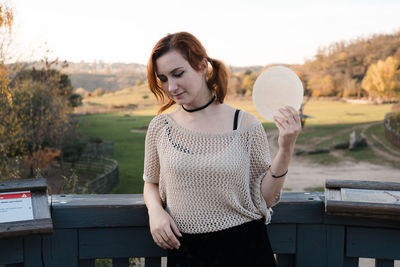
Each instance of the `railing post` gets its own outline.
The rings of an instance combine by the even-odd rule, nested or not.
[[[326,225],[320,224],[299,224],[297,228],[297,247],[296,262],[296,266],[314,266],[323,267],[327,266],[327,254]]]
[[[344,260],[343,266],[346,267],[358,267],[359,262],[359,258],[355,257],[345,257]]]
[[[277,254],[277,263],[279,267],[291,267],[295,266],[295,258],[296,260],[295,254]]]
[[[113,257],[112,262],[113,267],[129,267],[129,258],[114,258]]]
[[[78,267],[78,235],[76,229],[55,229],[52,235],[43,237],[43,257],[45,264],[44,266],[71,267]]]
[[[42,252],[42,236],[29,236],[24,238],[24,266],[27,267],[32,267],[43,266],[42,257],[41,258]]]
[[[145,267],[161,267],[161,257],[146,257],[145,260]]]
[[[95,267],[95,259],[82,259],[80,260],[79,261],[79,267]]]
[[[345,228],[344,226],[332,225],[326,225],[327,237],[327,266],[330,267],[338,267],[343,266],[345,249]]]
[[[12,239],[0,239],[0,264],[7,264],[11,266],[15,263],[22,263],[23,266],[23,260],[24,262],[23,251],[23,239],[21,238],[16,238]],[[14,265],[17,266],[19,265]]]
[[[394,260],[380,259],[376,259],[375,262],[375,267],[393,267],[394,265]]]

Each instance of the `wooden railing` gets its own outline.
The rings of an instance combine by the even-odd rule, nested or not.
[[[94,179],[89,182],[88,182],[87,186],[88,190],[88,193],[101,194],[107,193],[112,191],[113,188],[118,184],[119,180],[119,172],[118,163],[116,160],[108,158],[104,158],[103,161],[105,161],[109,164],[103,164],[103,166],[109,166],[107,170],[103,170],[103,173],[99,175]]]
[[[113,266],[129,266],[129,258],[145,257],[145,266],[161,266],[161,257],[166,257],[166,252],[154,244],[149,231],[147,211],[141,195],[54,195],[50,197],[54,232],[50,235],[42,235],[0,240],[0,265],[10,266],[41,267],[54,267],[95,266],[95,258],[113,258]],[[376,266],[394,266],[394,259],[400,260],[400,223],[395,221],[349,217],[329,216],[324,213],[324,193],[289,193],[283,193],[281,201],[274,209],[272,222],[267,227],[274,252],[277,256],[278,266],[323,267],[358,266],[358,258],[376,258]]]

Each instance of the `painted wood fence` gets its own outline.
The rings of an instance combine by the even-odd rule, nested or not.
[[[95,258],[113,258],[113,267],[129,267],[129,258],[145,257],[145,267],[161,266],[161,257],[166,257],[166,252],[154,244],[149,231],[147,211],[141,195],[54,195],[50,197],[54,230],[53,234],[0,240],[0,266],[53,267],[95,266]],[[306,267],[347,267],[358,266],[358,258],[376,258],[376,266],[394,266],[394,260],[400,260],[400,222],[350,217],[329,216],[324,213],[324,193],[299,193],[285,192],[280,203],[274,207],[272,223],[267,226],[273,249],[277,256],[279,267],[291,266]]]

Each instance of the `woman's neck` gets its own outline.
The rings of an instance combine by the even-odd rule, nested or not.
[[[214,96],[214,94],[206,87],[207,88],[203,88],[204,93],[201,94],[194,99],[195,100],[190,103],[185,104],[181,105],[187,110],[195,110],[200,108],[206,106],[205,108],[208,108],[207,104],[211,106],[212,102],[210,104],[210,102]]]

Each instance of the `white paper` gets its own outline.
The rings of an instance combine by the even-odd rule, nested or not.
[[[345,201],[366,202],[373,203],[381,203],[396,204],[400,204],[400,191],[382,190],[359,189],[341,188],[341,192],[342,200]]]
[[[33,217],[32,203],[30,191],[20,191],[18,192],[14,192],[0,193],[0,223],[13,222],[18,221],[31,220],[35,219]]]
[[[282,116],[278,110],[285,107],[287,105],[292,106],[296,111],[300,109],[303,98],[304,91],[302,83],[300,79],[294,71],[286,67],[280,66],[275,66],[267,69],[259,75],[254,84],[252,95],[253,103],[258,113],[265,119],[272,122],[275,115]]]

